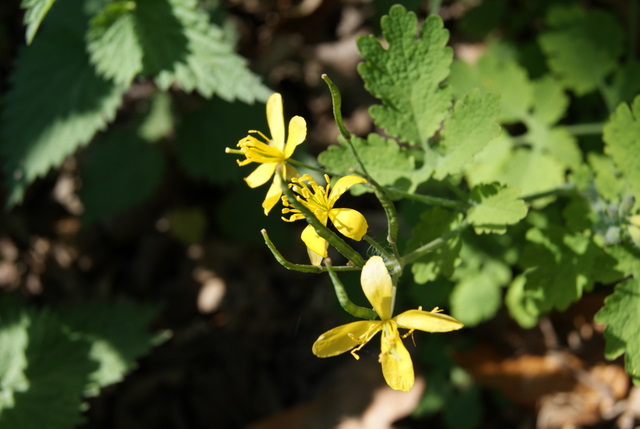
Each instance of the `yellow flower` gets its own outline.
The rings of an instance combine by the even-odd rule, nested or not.
[[[320,336],[313,345],[312,350],[317,357],[328,357],[337,355],[350,350],[354,357],[359,358],[356,352],[376,334],[382,331],[380,360],[384,377],[388,385],[395,390],[409,391],[414,383],[414,373],[410,355],[403,343],[397,328],[430,332],[446,332],[459,329],[464,325],[454,318],[440,313],[437,308],[429,312],[419,309],[406,311],[392,318],[393,287],[391,278],[381,257],[373,256],[366,262],[361,274],[361,285],[366,296],[381,320],[376,321],[357,321],[331,329]]]
[[[296,199],[305,206],[326,226],[328,219],[330,219],[339,232],[348,237],[358,241],[362,239],[368,228],[367,221],[361,213],[355,210],[346,208],[334,208],[335,203],[341,195],[354,185],[367,182],[363,178],[356,176],[345,176],[339,179],[332,188],[329,177],[325,174],[326,188],[319,186],[311,176],[307,174],[299,178],[293,178],[290,186],[297,194]],[[303,231],[301,237],[307,247],[309,256],[312,264],[319,266],[323,258],[327,257],[328,242],[317,234],[314,228],[309,224]],[[282,218],[286,221],[292,222],[304,218],[300,211],[292,207],[287,198],[283,197],[283,214],[291,213],[289,219]]]
[[[273,181],[262,204],[266,216],[282,196],[280,171],[287,181],[299,173],[291,166],[287,164],[287,160],[291,157],[296,147],[306,139],[306,123],[303,117],[295,116],[289,121],[288,137],[285,144],[285,125],[283,113],[282,98],[280,94],[274,93],[269,98],[266,105],[266,112],[269,129],[272,137],[271,140],[259,131],[250,130],[249,135],[238,142],[239,151],[227,148],[226,153],[238,153],[246,156],[246,160],[238,161],[239,166],[243,166],[253,162],[261,164],[249,176],[244,179],[249,186],[253,188],[263,185],[273,177]]]

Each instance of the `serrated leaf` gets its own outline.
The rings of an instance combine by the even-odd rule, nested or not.
[[[118,382],[129,372],[136,367],[136,359],[147,353],[155,345],[167,338],[167,333],[156,334],[149,331],[149,325],[157,313],[157,308],[149,305],[143,306],[125,302],[119,303],[89,302],[77,307],[66,309],[58,314],[63,324],[76,335],[89,343],[92,347],[86,353],[93,361],[98,363],[97,367],[90,375],[84,390],[85,395],[93,396],[98,394],[100,388]]]
[[[0,323],[1,353],[18,356],[20,360],[12,359],[11,365],[19,365],[13,369],[21,372],[20,377],[5,378],[7,374],[0,374],[0,380],[3,390],[0,400],[0,427],[34,429],[40,428],[63,429],[74,427],[82,422],[81,409],[82,400],[81,395],[90,373],[95,369],[96,365],[88,359],[89,344],[79,339],[73,339],[65,332],[57,318],[50,311],[31,311],[21,306],[16,309],[16,303],[12,301],[7,312],[6,302],[0,302],[4,321],[9,313],[10,324]]]
[[[539,42],[546,55],[549,68],[556,73],[566,86],[571,89],[578,95],[583,95],[597,88],[606,76],[616,67],[623,48],[623,34],[620,26],[611,13],[601,10],[594,9],[588,10],[578,6],[557,6],[550,9],[547,18],[547,23],[550,29],[539,36]]]
[[[110,133],[89,149],[87,162],[81,168],[82,185],[80,196],[85,208],[83,216],[83,222],[90,223],[100,219],[107,218],[141,203],[152,194],[160,183],[164,170],[165,159],[159,148],[142,140],[132,132],[124,130],[119,130]]]
[[[225,147],[234,147],[237,142],[247,135],[248,123],[252,129],[267,129],[264,113],[264,104],[247,105],[239,102],[229,103],[216,97],[202,105],[200,109],[184,116],[177,130],[174,148],[179,162],[190,177],[216,184],[228,184],[237,183],[252,170],[242,169],[233,161],[233,156],[225,153]]]
[[[358,70],[364,81],[366,89],[374,96],[382,101],[382,105],[375,105],[370,108],[370,113],[377,125],[385,129],[387,134],[407,143],[424,145],[437,130],[447,113],[451,103],[451,93],[449,87],[442,87],[442,82],[447,78],[452,58],[452,50],[446,46],[448,39],[448,31],[444,29],[442,20],[436,15],[429,16],[420,28],[416,38],[417,16],[400,5],[394,5],[381,21],[383,36],[389,46],[385,50],[374,36],[361,36],[356,42],[365,62],[358,64]]]
[[[210,23],[208,15],[203,11],[198,9],[196,0],[138,0],[133,8],[128,0],[108,4],[93,21],[88,35],[91,58],[98,70],[106,76],[120,82],[129,82],[138,74],[154,78],[161,89],[167,90],[175,84],[187,91],[197,91],[206,98],[216,95],[228,101],[239,100],[249,103],[259,100],[266,100],[270,92],[248,68],[245,60],[234,52],[233,47],[228,44],[224,31],[216,25]]]
[[[608,122],[605,124],[603,138],[605,142],[605,153],[611,156],[623,177],[625,191],[634,195],[640,195],[640,158],[638,155],[640,152],[640,95],[634,99],[631,109],[626,103],[621,104],[611,116]]]
[[[490,184],[482,184],[473,188],[470,197],[472,205],[467,214],[467,220],[474,228],[477,233],[496,233],[501,234],[506,232],[506,226],[516,223],[527,215],[527,207],[523,200],[518,198],[520,190],[495,183]]]
[[[635,384],[640,384],[640,336],[638,336],[638,328],[640,324],[640,266],[640,255],[635,249],[618,247],[612,249],[611,253],[618,259],[619,263],[617,268],[625,274],[634,274],[633,278],[617,284],[613,293],[605,299],[604,305],[596,315],[594,320],[598,323],[606,323],[604,334],[606,342],[605,356],[609,359],[614,359],[625,353],[625,369],[631,376]]]
[[[356,137],[352,137],[352,142],[358,155],[367,168],[368,173],[380,184],[384,186],[392,186],[413,193],[419,184],[425,181],[430,177],[432,169],[429,164],[425,164],[419,169],[415,169],[415,159],[408,150],[399,146],[395,141],[384,138],[377,134],[369,134],[366,140]],[[348,174],[356,165],[355,161],[345,144],[331,146],[318,156],[318,161],[329,170],[341,174]],[[354,195],[365,193],[365,187],[353,187],[352,191]]]
[[[12,86],[5,100],[5,108],[2,113],[2,145],[0,149],[5,159],[4,170],[9,190],[8,204],[13,205],[21,200],[25,189],[34,179],[46,173],[50,168],[58,166],[79,147],[89,142],[97,131],[102,129],[113,119],[120,104],[125,88],[104,80],[96,75],[85,52],[82,36],[72,29],[60,24],[46,27],[42,35],[30,46],[21,51],[11,78]],[[51,20],[75,7],[66,6],[68,2],[56,3],[51,14]],[[47,73],[42,72],[43,64],[47,64]],[[67,9],[58,9],[60,5],[65,5]]]
[[[434,250],[413,263],[411,270],[416,283],[422,284],[435,279],[438,275],[451,276],[458,261],[458,256],[461,246],[461,239],[456,235]],[[420,220],[413,228],[405,254],[426,244],[457,228],[461,220],[461,214],[440,208],[433,208],[425,211],[420,215]]]
[[[27,27],[25,36],[27,45],[31,45],[37,31],[46,15],[49,11],[55,0],[22,0],[20,7],[25,10],[23,22]]]
[[[496,94],[488,93],[483,93],[475,89],[455,104],[450,116],[445,119],[438,149],[440,153],[434,177],[441,180],[448,175],[458,174],[466,164],[470,163],[475,155],[485,147],[487,143],[499,134],[500,128],[496,122],[498,114],[499,98]]]
[[[96,70],[107,79],[112,79],[116,82],[125,85],[129,85],[137,74],[141,72],[143,68],[144,49],[138,37],[136,16],[132,11],[136,9],[136,3],[129,0],[115,1],[106,5],[91,21],[87,36],[87,49],[90,55],[91,62],[96,66]]]

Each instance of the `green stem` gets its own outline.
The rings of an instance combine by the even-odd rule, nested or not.
[[[322,74],[321,78],[325,81],[329,88],[332,100],[333,112],[336,123],[341,134],[346,140],[351,140],[351,135],[344,125],[341,112],[341,95],[337,87],[328,76],[327,74]]]
[[[576,187],[571,183],[564,184],[565,185],[555,189],[538,193],[525,196],[521,197],[521,199],[527,202],[531,202],[532,201],[550,196],[553,196],[563,194],[573,190]]]
[[[335,121],[341,134],[346,141],[351,153],[354,158],[359,169],[367,174],[366,168],[356,151],[351,139],[351,135],[344,125],[341,112],[341,95],[339,90],[337,87],[326,74],[322,74],[322,78],[328,85],[332,99],[333,112]]]
[[[261,229],[261,233],[267,246],[271,251],[275,258],[281,265],[287,269],[301,272],[312,273],[316,273],[328,271],[325,267],[303,264],[296,264],[289,261],[278,251],[274,244],[270,239],[265,229]],[[332,268],[336,271],[344,272],[349,271],[358,271],[359,268],[351,266],[338,266]]]
[[[381,244],[371,237],[369,235],[365,234],[363,237],[363,239],[387,260],[391,260],[394,256],[389,253]]]
[[[602,134],[604,125],[604,123],[601,122],[597,123],[585,123],[583,124],[567,125],[563,127],[570,133],[575,136],[586,135],[597,135]]]
[[[403,256],[401,260],[401,265],[405,266],[414,262],[418,259],[427,254],[433,251],[450,239],[455,236],[460,234],[467,226],[466,222],[462,222],[460,226],[457,228],[444,234],[443,236],[439,237],[424,245]]]
[[[396,194],[401,195],[403,198],[410,199],[424,203],[433,206],[437,206],[449,208],[460,208],[464,206],[464,203],[457,201],[443,198],[435,197],[419,194],[414,194],[403,191],[396,188],[390,187],[389,190]]]
[[[330,230],[321,222],[317,218],[306,206],[299,201],[297,199],[287,185],[286,181],[283,178],[282,183],[282,188],[283,192],[290,204],[302,214],[310,225],[313,227],[318,235],[328,241],[337,250],[357,267],[361,267],[365,264],[362,256],[332,231]]]
[[[331,278],[338,301],[344,310],[350,314],[358,318],[372,320],[378,318],[377,313],[373,310],[355,305],[348,297],[347,293],[343,285],[339,279],[331,264],[330,258],[325,258],[324,262],[327,270]]]
[[[429,13],[432,15],[438,14],[439,10],[441,6],[442,1],[440,0],[432,0]]]
[[[290,158],[286,160],[288,161],[287,162],[293,165],[301,167],[315,171],[323,174],[327,174],[333,177],[341,177],[345,175],[343,174],[342,174],[330,171],[323,168],[317,167],[307,163]]]

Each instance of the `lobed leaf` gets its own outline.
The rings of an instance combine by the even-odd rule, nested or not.
[[[603,82],[605,77],[617,67],[619,57],[622,53],[623,47],[623,33],[621,27],[611,13],[601,10],[594,9],[590,10],[577,6],[557,6],[550,9],[547,18],[548,30],[540,35],[538,40],[542,49],[546,55],[549,68],[560,78],[565,86],[573,91],[578,95],[583,95],[596,89]]]
[[[516,223],[525,217],[527,213],[527,207],[524,201],[518,198],[520,190],[496,183],[489,184],[481,184],[473,188],[470,195],[472,206],[468,211],[467,216],[467,220],[474,228],[477,233],[495,233],[502,234],[506,232],[506,226]]]
[[[605,356],[609,359],[614,359],[625,353],[625,368],[632,378],[635,385],[640,384],[640,336],[638,336],[638,326],[640,326],[640,275],[640,255],[637,250],[630,247],[614,247],[611,252],[619,261],[618,267],[624,274],[633,274],[634,277],[616,285],[614,292],[605,299],[604,305],[595,316],[596,323],[605,323],[604,337],[606,341]]]
[[[440,155],[438,159],[434,177],[440,180],[449,175],[459,174],[465,166],[473,160],[474,156],[484,148],[488,142],[495,138],[500,133],[500,128],[496,121],[498,115],[499,97],[495,94],[483,93],[475,88],[461,100],[456,103],[449,117],[445,119],[438,148]]]
[[[442,84],[448,75],[452,57],[452,50],[446,46],[448,39],[448,31],[444,29],[442,20],[437,15],[429,16],[421,26],[416,38],[417,16],[400,5],[393,5],[388,14],[381,19],[383,36],[388,45],[386,49],[372,36],[361,36],[356,42],[365,62],[358,65],[358,71],[363,79],[367,90],[383,103],[370,107],[370,113],[376,124],[385,129],[386,133],[407,143],[425,145],[430,137],[437,131],[451,104],[451,90]]]
[[[605,153],[611,156],[619,171],[623,175],[622,181],[624,190],[629,193],[635,195],[640,195],[640,157],[637,156],[640,152],[640,96],[636,96],[631,107],[625,103],[622,103],[611,116],[604,128],[603,139],[605,143]]]

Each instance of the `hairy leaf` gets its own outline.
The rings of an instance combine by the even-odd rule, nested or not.
[[[499,96],[489,93],[483,93],[478,90],[473,90],[456,103],[451,114],[444,122],[439,147],[440,157],[434,175],[435,179],[442,179],[448,175],[453,175],[459,173],[487,143],[499,134],[500,128],[496,122],[498,114]]]
[[[386,49],[372,36],[362,36],[357,40],[358,48],[365,61],[358,65],[358,70],[364,81],[366,89],[383,103],[370,107],[370,113],[377,125],[385,129],[386,133],[407,143],[424,145],[437,130],[447,113],[451,103],[451,93],[448,87],[442,86],[442,82],[447,78],[452,58],[452,50],[446,46],[448,39],[448,31],[444,29],[442,19],[434,15],[429,17],[421,26],[416,39],[417,16],[399,5],[393,5],[388,16],[382,17],[381,24],[384,38],[389,45]]]
[[[26,32],[26,41],[29,46],[32,42],[36,33],[46,15],[49,11],[55,0],[22,0],[20,7],[25,9],[24,19],[24,23],[27,27]]]
[[[0,151],[5,160],[3,168],[9,191],[8,204],[13,205],[21,200],[25,189],[33,180],[59,165],[79,147],[88,143],[98,131],[104,128],[114,117],[126,88],[97,76],[85,52],[81,23],[84,17],[74,2],[59,2],[53,6],[50,18],[51,23],[34,43],[21,51],[10,79],[12,86],[5,99],[5,108],[2,113],[2,144]],[[46,63],[46,74],[42,71]]]

